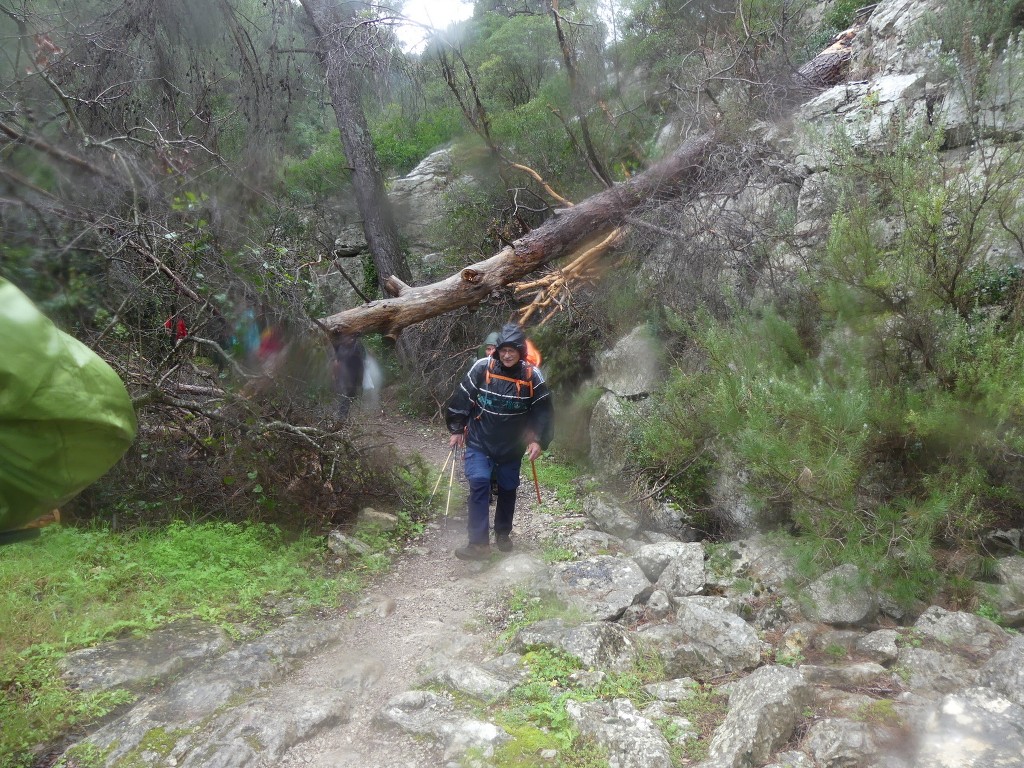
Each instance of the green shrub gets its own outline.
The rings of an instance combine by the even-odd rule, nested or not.
[[[282,168],[283,182],[291,197],[304,204],[323,201],[339,193],[341,182],[349,177],[348,163],[341,145],[339,132],[335,130],[318,137],[307,157],[287,159]]]
[[[1024,27],[1024,3],[1020,0],[965,0],[961,2],[942,5],[938,13],[924,17],[920,23],[918,35],[926,40],[939,40],[944,51],[961,53],[971,60],[975,55],[992,46],[997,51],[1002,49],[1013,34]]]
[[[399,105],[392,103],[370,122],[370,132],[380,166],[385,172],[393,174],[405,174],[429,154],[449,142],[461,132],[461,114],[453,107],[440,107],[423,115],[405,115]]]
[[[689,375],[676,371],[656,401],[656,418],[642,428],[639,457],[686,479],[687,463],[715,436],[715,451],[729,451],[749,473],[749,488],[758,498],[787,513],[807,557],[822,566],[854,561],[901,602],[926,597],[945,587],[954,593],[963,574],[981,566],[976,544],[980,533],[1008,508],[1021,508],[1021,488],[1003,481],[1005,451],[1018,455],[1024,447],[1024,333],[1016,308],[1020,289],[1015,271],[982,259],[1001,235],[997,227],[982,226],[1022,192],[1013,157],[989,165],[981,177],[940,157],[941,137],[921,131],[876,156],[847,153],[845,170],[834,173],[838,204],[827,247],[812,254],[800,290],[803,298],[784,306],[739,313],[725,322],[701,317],[689,330],[707,360],[704,369]],[[699,494],[708,474],[691,475],[687,499]]]

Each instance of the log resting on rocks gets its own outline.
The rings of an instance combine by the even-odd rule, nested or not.
[[[412,287],[393,276],[385,282],[392,298],[380,299],[324,318],[320,321],[331,334],[360,334],[378,332],[395,339],[402,329],[449,311],[481,302],[493,291],[522,278],[547,263],[570,254],[622,224],[633,210],[650,200],[666,200],[679,197],[685,189],[694,187],[703,174],[712,151],[716,144],[714,132],[708,132],[685,143],[672,155],[631,179],[595,195],[570,208],[563,209],[554,217],[486,260],[463,268],[459,273],[429,285]]]

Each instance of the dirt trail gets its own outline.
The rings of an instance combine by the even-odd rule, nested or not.
[[[487,617],[497,615],[496,598],[506,588],[499,559],[489,563],[467,563],[454,558],[452,550],[466,541],[466,512],[464,502],[453,502],[448,518],[441,511],[420,539],[412,543],[383,578],[356,607],[347,612],[337,644],[314,657],[290,677],[288,685],[322,689],[325,684],[355,692],[352,719],[292,748],[279,765],[342,768],[434,768],[443,764],[440,747],[392,730],[381,732],[372,720],[388,698],[414,687],[448,659],[478,660],[495,655],[497,628]],[[401,453],[420,453],[429,465],[440,469],[449,451],[443,429],[405,420],[382,417],[379,427],[392,437]],[[518,500],[513,535],[516,552],[539,555],[540,543],[552,534],[552,516],[539,512],[526,463]]]

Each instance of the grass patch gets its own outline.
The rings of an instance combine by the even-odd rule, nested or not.
[[[563,562],[575,559],[575,551],[563,546],[555,538],[550,538],[543,541],[542,546],[542,558],[545,563],[550,564],[557,562]]]
[[[499,636],[498,644],[502,648],[506,648],[520,629],[545,619],[560,618],[571,624],[578,624],[586,620],[585,614],[580,610],[570,606],[552,597],[539,597],[533,596],[523,589],[515,589],[507,596],[505,627]]]
[[[644,658],[640,659],[632,672],[619,674],[609,672],[596,684],[589,686],[573,684],[573,674],[583,668],[579,659],[560,650],[536,646],[523,655],[523,661],[529,672],[529,680],[513,690],[507,700],[492,710],[489,716],[512,736],[512,740],[497,749],[493,763],[497,768],[554,765],[582,768],[602,768],[608,765],[608,755],[604,749],[583,739],[573,725],[567,709],[568,701],[589,701],[628,698],[640,709],[652,701],[643,687],[657,670]],[[556,762],[541,756],[543,752],[557,752]]]
[[[686,740],[683,744],[673,744],[673,754],[680,764],[699,763],[707,758],[711,740],[715,731],[725,718],[728,712],[728,697],[710,685],[700,684],[693,696],[675,703],[675,713],[689,720],[698,732],[698,738]]]
[[[903,721],[893,701],[886,699],[880,699],[867,704],[861,705],[852,716],[854,720],[878,726],[901,727]]]
[[[560,510],[568,510],[574,512],[582,512],[582,504],[580,497],[579,479],[582,473],[580,469],[575,465],[563,462],[556,456],[549,454],[541,460],[535,463],[538,481],[543,491],[553,492]],[[550,512],[556,511],[546,504],[544,510]]]
[[[37,540],[4,547],[0,557],[0,724],[0,768],[19,768],[33,764],[33,750],[102,717],[133,698],[125,691],[90,693],[68,690],[57,671],[57,663],[67,652],[128,632],[145,632],[178,618],[193,617],[214,622],[266,620],[265,598],[290,597],[311,608],[336,604],[340,589],[357,589],[358,578],[345,582],[320,574],[324,559],[323,541],[306,536],[291,540],[273,526],[208,523],[198,525],[173,524],[165,528],[118,533],[105,529],[46,528]]]

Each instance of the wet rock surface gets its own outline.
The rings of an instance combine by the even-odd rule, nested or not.
[[[516,512],[516,552],[479,563],[461,562],[450,554],[466,538],[462,514],[435,520],[361,600],[332,616],[292,617],[264,635],[236,641],[202,624],[178,624],[144,639],[125,639],[68,657],[67,679],[84,686],[136,686],[140,697],[127,712],[96,729],[83,740],[107,766],[307,766],[334,768],[458,766],[470,759],[483,766],[512,737],[500,724],[480,717],[485,705],[502,704],[529,675],[522,655],[539,648],[552,648],[580,660],[572,685],[595,686],[612,675],[631,671],[646,651],[658,654],[667,679],[646,685],[651,701],[643,706],[616,696],[569,701],[568,714],[579,733],[608,752],[608,766],[671,766],[673,750],[701,738],[708,742],[703,768],[773,765],[894,767],[931,766],[990,766],[1017,765],[1023,740],[1021,699],[1024,641],[974,614],[929,607],[903,625],[871,626],[872,598],[833,589],[829,581],[793,586],[794,572],[781,553],[761,537],[734,541],[712,553],[702,544],[636,534],[624,540],[593,529],[591,516],[555,517],[534,509],[526,497]],[[524,626],[501,648],[494,611],[513,587],[532,601],[561,596],[586,618],[545,620]],[[703,734],[677,707],[717,689],[729,702],[712,731]],[[568,562],[544,564],[538,541],[610,544],[612,554],[588,554]],[[427,453],[438,450],[438,438],[427,430],[404,435],[410,446]],[[792,589],[805,596],[818,588],[814,600],[793,600]],[[336,548],[351,549],[342,537],[333,538]]]

